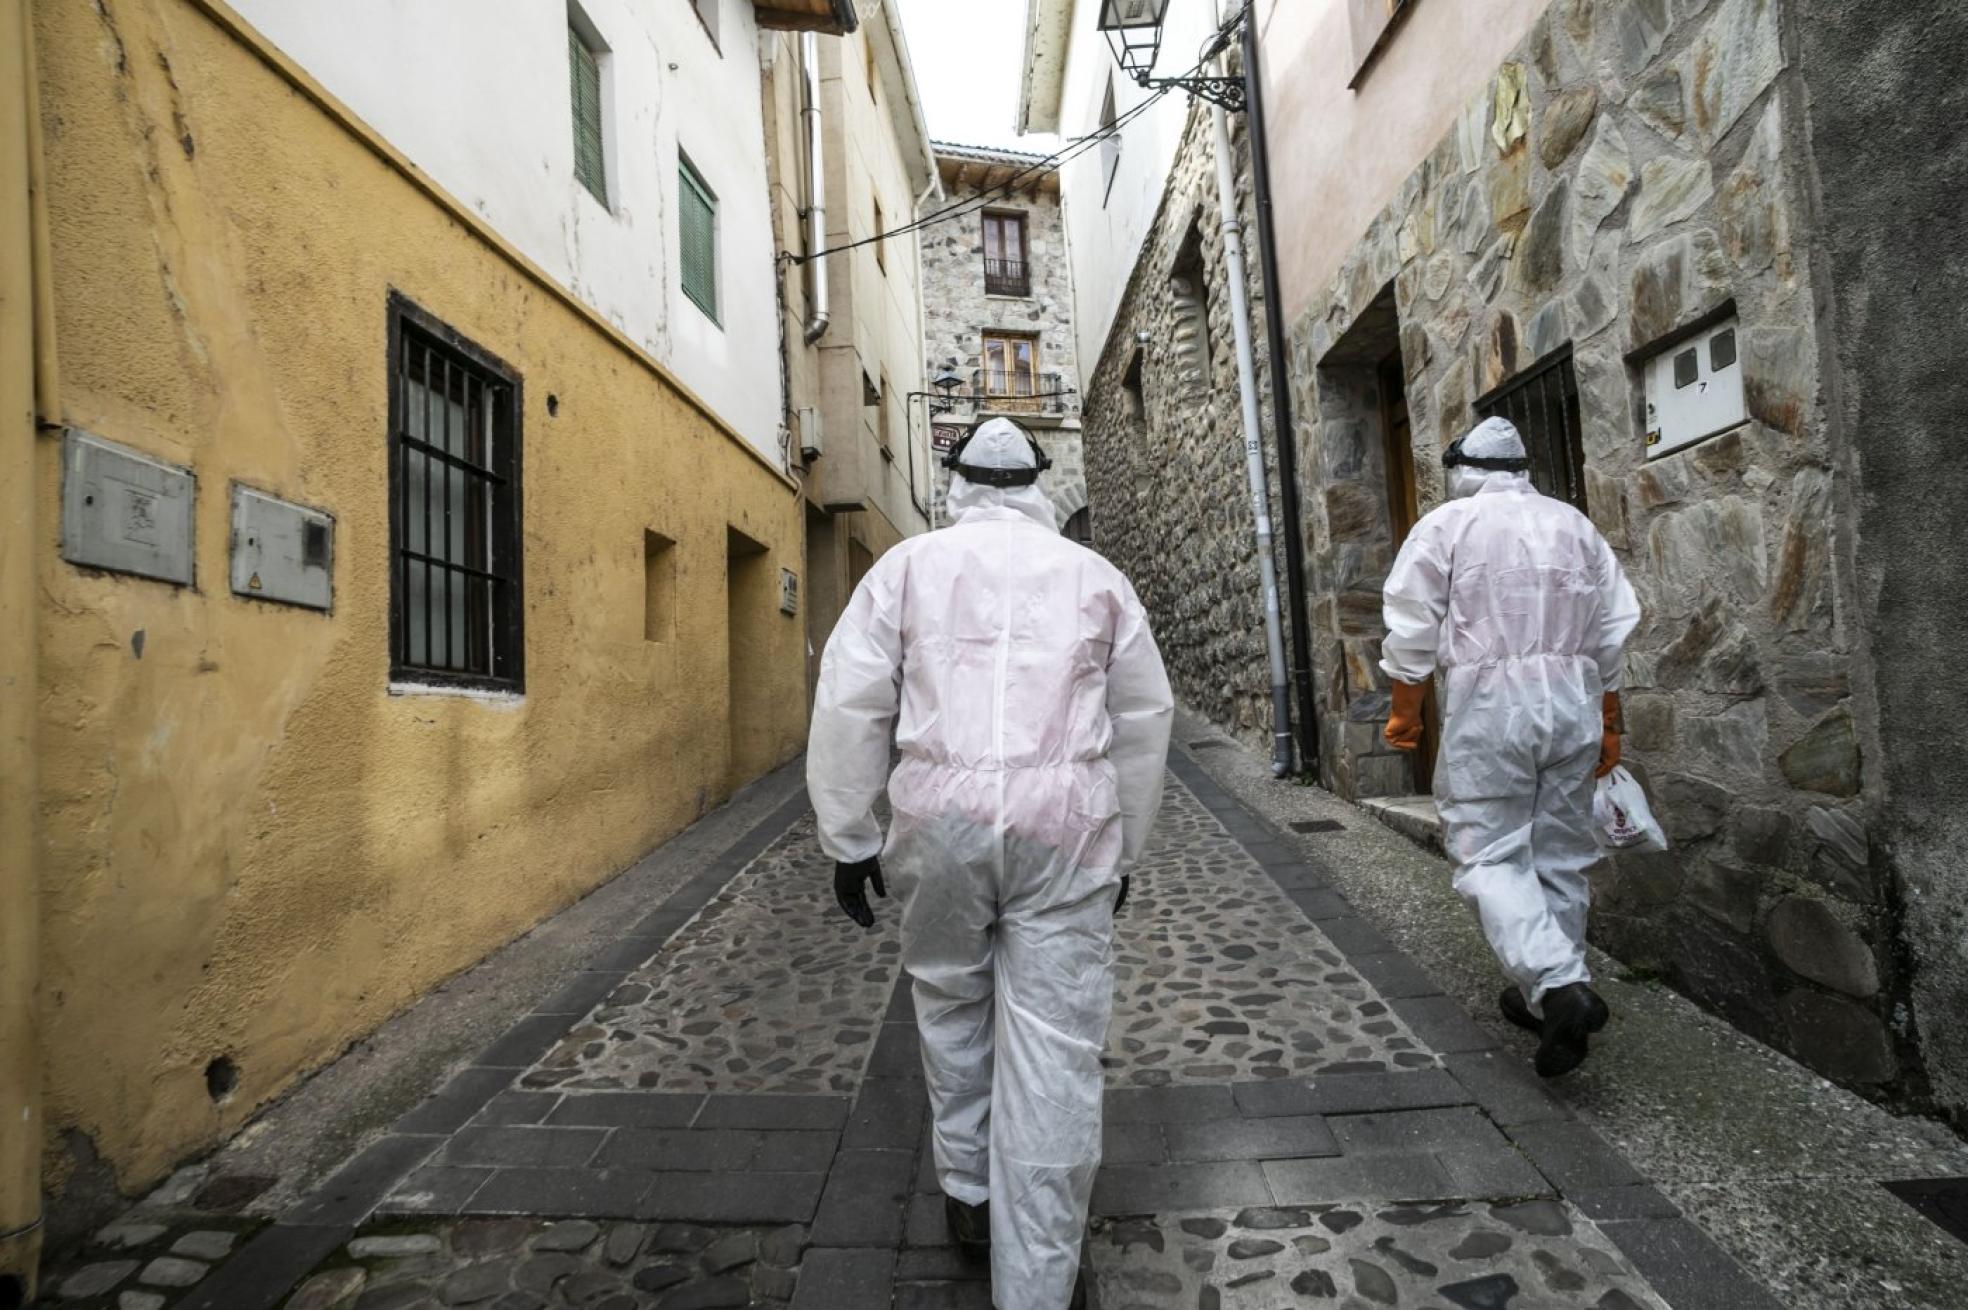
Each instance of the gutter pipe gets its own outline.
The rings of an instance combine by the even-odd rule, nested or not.
[[[1288,364],[1289,357],[1283,317],[1260,59],[1260,42],[1254,12],[1246,21],[1243,37],[1245,91],[1257,226],[1257,239],[1266,309],[1267,344],[1271,365],[1273,410],[1286,568],[1286,598],[1289,615],[1292,682],[1298,702],[1299,763],[1301,772],[1323,773],[1307,595],[1307,575],[1302,528],[1303,518]]]
[[[1289,777],[1293,764],[1291,710],[1276,575],[1266,473],[1261,442],[1261,423],[1250,323],[1244,252],[1236,198],[1227,110],[1213,102],[1211,110],[1216,177],[1239,380],[1245,454],[1255,525],[1256,549],[1261,575],[1273,712],[1273,776]],[[1222,56],[1217,59],[1218,76],[1228,76]]]
[[[804,94],[802,113],[806,136],[807,208],[807,248],[812,300],[803,335],[806,345],[812,346],[827,332],[830,320],[827,259],[811,257],[826,248],[825,194],[818,39],[814,32],[805,32],[801,38],[801,60]]]

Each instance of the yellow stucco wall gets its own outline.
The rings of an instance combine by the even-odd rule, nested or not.
[[[793,489],[653,366],[577,311],[189,0],[35,5],[63,421],[197,471],[196,588],[81,571],[58,558],[58,439],[39,447],[43,982],[48,1123],[85,1133],[131,1189],[234,1130],[265,1100],[451,974],[620,870],[758,771],[796,753],[804,728],[803,624],[778,612],[778,568],[801,569],[802,510]],[[386,306],[395,288],[522,375],[526,694],[517,702],[389,693]],[[228,590],[229,483],[237,480],[335,515],[335,610],[329,616],[235,598]],[[676,634],[656,643],[644,633],[644,531],[676,541]],[[732,529],[766,549],[727,600]],[[214,1106],[203,1071],[219,1055],[237,1062],[238,1092]],[[734,661],[747,704],[734,729],[729,694]]]

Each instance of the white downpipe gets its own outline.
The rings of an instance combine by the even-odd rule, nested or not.
[[[1273,535],[1260,433],[1260,409],[1255,372],[1241,225],[1238,213],[1227,111],[1212,103],[1211,114],[1219,202],[1239,383],[1245,451],[1261,578],[1273,706],[1273,776],[1284,777],[1291,772],[1293,752],[1290,722],[1289,688],[1273,547]],[[1229,76],[1226,61],[1219,56],[1215,70],[1218,76]]]
[[[929,398],[924,396],[925,422],[921,440],[928,485],[922,502],[927,506],[926,522],[928,530],[933,531],[938,527],[939,507],[936,494],[933,414],[929,411]],[[922,263],[920,237],[918,233],[913,238],[916,248],[917,322],[920,328],[927,323],[926,298],[926,280]],[[915,199],[915,216],[919,221],[930,198],[941,196],[940,175],[933,167],[929,179]],[[924,370],[923,390],[928,387],[928,369]]]
[[[806,136],[807,210],[807,238],[806,249],[812,294],[811,311],[804,328],[804,341],[810,347],[828,331],[830,315],[826,257],[814,258],[826,245],[824,162],[818,39],[816,33],[808,32],[801,37],[801,60],[804,94],[802,117]]]

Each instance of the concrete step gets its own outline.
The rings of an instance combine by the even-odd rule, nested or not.
[[[1369,798],[1356,802],[1359,806],[1387,826],[1427,849],[1440,853],[1444,851],[1441,822],[1433,797],[1425,795]]]

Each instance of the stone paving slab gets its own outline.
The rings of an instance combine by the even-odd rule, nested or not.
[[[720,1229],[684,1224],[613,1223],[534,1219],[493,1220],[471,1219],[412,1229],[401,1226],[366,1232],[343,1245],[284,1302],[289,1310],[333,1310],[354,1305],[373,1310],[482,1305],[514,1310],[519,1307],[586,1306],[601,1310],[639,1310],[652,1305],[700,1307],[781,1307],[791,1304],[806,1233],[798,1228]]]
[[[1573,1209],[1551,1200],[1491,1205],[1459,1202],[1433,1205],[1268,1207],[1108,1219],[1094,1224],[1090,1246],[1101,1310],[1188,1310],[1280,1310],[1323,1304],[1353,1307],[1437,1306],[1479,1310],[1666,1310],[1666,1305],[1607,1237]]]
[[[283,1302],[311,1310],[467,1305],[519,1310],[598,1305],[613,1310],[732,1306],[989,1307],[988,1273],[949,1246],[932,1165],[918,1040],[888,916],[869,934],[840,920],[806,820],[786,812],[747,835],[745,860],[729,854],[555,993],[303,1203],[217,1264],[195,1258],[220,1240],[170,1222],[83,1267],[116,1285],[84,1307],[103,1309],[160,1257],[187,1261],[200,1277],[172,1310],[261,1310]],[[1107,1310],[1342,1305],[1659,1307],[1638,1272],[1686,1283],[1708,1261],[1734,1268],[1607,1146],[1554,1102],[1342,898],[1192,768],[1168,792],[1166,820],[1119,926],[1121,973],[1107,1069],[1107,1163],[1095,1185],[1093,1261]],[[760,1250],[769,1238],[791,1254],[724,1263],[712,1251]]]
[[[1116,928],[1116,1003],[1106,1059],[1110,1085],[1154,1086],[1300,1077],[1336,1070],[1373,1071],[1429,1067],[1436,1062],[1408,1026],[1266,870],[1258,857],[1267,848],[1282,862],[1282,848],[1241,842],[1179,783],[1167,788],[1156,836]]]
[[[900,969],[893,913],[883,917],[876,932],[865,932],[839,914],[832,895],[831,864],[819,850],[811,816],[796,821],[657,954],[658,938],[632,938],[629,953],[617,961],[632,969],[579,1023],[555,1033],[550,1051],[535,1052],[518,1086],[531,1089],[851,1094],[856,1088]]]

